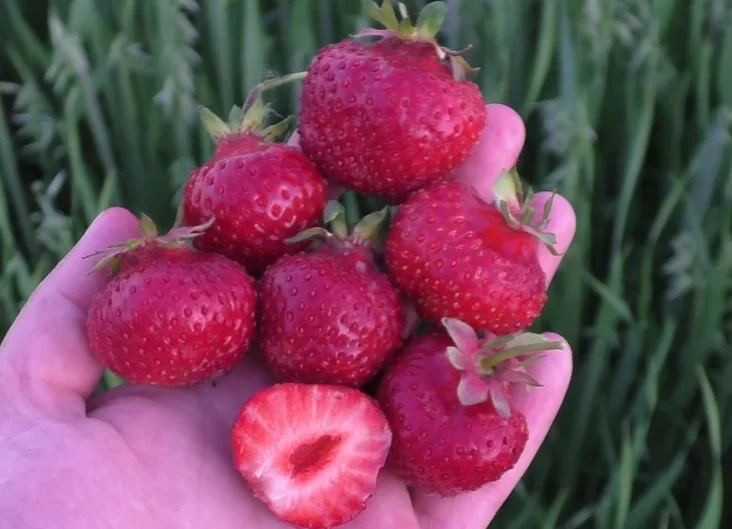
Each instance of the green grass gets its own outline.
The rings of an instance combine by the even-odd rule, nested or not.
[[[507,103],[520,110],[528,125],[528,142],[519,169],[536,187],[557,189],[575,205],[579,225],[575,242],[551,288],[551,300],[537,328],[561,332],[575,348],[576,371],[566,403],[540,455],[493,525],[504,528],[713,528],[732,525],[731,513],[723,511],[723,483],[732,430],[732,372],[732,150],[730,143],[732,108],[732,8],[722,0],[490,0],[452,0],[442,39],[453,48],[474,44],[468,55],[487,100]],[[304,0],[251,2],[224,0],[33,1],[5,0],[0,6],[0,158],[1,328],[6,329],[32,290],[100,210],[114,203],[151,215],[163,225],[172,223],[178,193],[190,169],[211,152],[211,145],[195,118],[197,101],[223,114],[266,74],[302,70],[319,47],[356,31],[365,21],[355,1]],[[269,96],[283,115],[295,109],[299,90],[296,85]]]

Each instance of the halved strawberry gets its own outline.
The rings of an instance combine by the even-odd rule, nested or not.
[[[336,385],[282,383],[267,388],[254,395],[243,407],[233,427],[234,464],[248,483],[255,496],[264,502],[275,516],[283,521],[304,528],[329,529],[347,522],[363,511],[375,488],[378,473],[384,465],[390,447],[392,435],[385,417],[374,400],[358,390]]]

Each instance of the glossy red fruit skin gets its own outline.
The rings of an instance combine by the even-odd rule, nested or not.
[[[475,490],[498,479],[515,465],[524,450],[529,434],[525,417],[515,409],[507,419],[500,416],[489,401],[471,406],[463,406],[458,399],[456,390],[461,374],[450,365],[444,350],[453,343],[447,336],[435,333],[416,337],[397,355],[387,370],[378,391],[378,401],[391,426],[393,437],[388,463],[392,470],[408,484],[422,491],[448,497]]]
[[[350,39],[324,47],[312,61],[302,86],[299,130],[301,148],[318,166],[330,182],[366,194],[373,194],[393,203],[400,203],[412,192],[431,182],[447,177],[466,160],[480,140],[486,120],[486,109],[479,87],[470,81],[454,81],[449,67],[438,60],[435,50],[430,44],[405,41],[392,37],[368,45]]]
[[[400,345],[405,318],[399,294],[386,275],[377,269],[364,249],[359,247],[339,249],[323,246],[313,252],[284,257],[266,271],[259,283],[260,317],[260,341],[267,364],[280,380],[313,383],[327,383],[359,388],[371,379]]]
[[[255,329],[256,293],[254,281],[241,266],[219,255],[199,253],[185,247],[168,248],[148,244],[123,255],[120,270],[94,298],[87,317],[87,333],[92,352],[101,363],[129,382],[135,384],[148,384],[160,387],[179,387],[199,384],[231,370],[249,349]]]
[[[417,313],[423,318],[436,324],[444,317],[458,318],[478,330],[488,330],[499,335],[517,332],[528,327],[540,313],[546,302],[546,277],[538,261],[539,242],[533,235],[509,227],[498,209],[481,200],[472,187],[455,181],[435,183],[417,192],[397,211],[385,244],[385,265],[393,283],[414,302]]]
[[[218,143],[216,152],[210,161],[192,172],[184,189],[183,198],[184,213],[183,220],[185,225],[200,225],[215,216],[214,224],[194,240],[194,246],[202,251],[219,253],[242,264],[253,275],[258,276],[269,265],[283,255],[301,251],[305,244],[287,244],[285,240],[308,228],[319,224],[325,207],[327,183],[315,165],[297,148],[277,143],[266,142],[254,134],[243,133],[223,140]]]

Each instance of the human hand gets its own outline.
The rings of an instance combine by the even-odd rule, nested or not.
[[[123,386],[96,397],[90,396],[104,371],[88,349],[84,323],[92,295],[105,283],[101,274],[87,275],[91,263],[81,257],[114,243],[139,236],[137,219],[124,209],[113,208],[100,215],[73,249],[35,291],[0,347],[0,511],[4,515],[0,526],[17,529],[71,527],[78,529],[132,527],[146,529],[199,527],[269,529],[288,528],[273,517],[262,503],[254,499],[233,466],[230,444],[230,428],[242,404],[259,389],[274,382],[251,351],[239,367],[213,384],[184,389],[160,389],[144,386]],[[377,487],[365,511],[343,528],[482,529],[487,526],[532,461],[554,419],[565,394],[572,370],[571,350],[555,351],[528,369],[545,387],[514,395],[513,406],[525,414],[531,436],[518,464],[498,481],[473,492],[449,499],[432,497],[410,490],[386,469],[381,472]],[[488,122],[480,146],[456,176],[490,198],[491,186],[502,170],[514,166],[525,139],[524,125],[516,113],[503,105],[488,105]],[[558,195],[555,199],[548,230],[557,234],[559,253],[565,253],[575,233],[575,215],[568,202]],[[550,280],[561,260],[541,248],[541,263]],[[539,192],[535,200],[543,204],[549,194]]]

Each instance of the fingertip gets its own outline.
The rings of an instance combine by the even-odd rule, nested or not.
[[[574,209],[570,202],[564,196],[548,192],[540,192],[535,195],[531,205],[539,212],[543,210],[548,200],[553,196],[553,202],[545,232],[554,234],[556,238],[556,250],[559,255],[555,255],[544,245],[540,245],[539,262],[547,277],[547,284],[552,280],[560,264],[571,244],[576,232],[576,217]]]
[[[100,212],[90,225],[87,231],[96,227],[98,223],[105,223],[111,220],[121,222],[138,224],[139,220],[132,212],[125,208],[120,206],[112,206]]]
[[[511,107],[501,104],[487,104],[486,108],[487,112],[486,124],[480,142],[466,162],[455,173],[455,179],[474,187],[484,199],[492,199],[492,186],[501,173],[513,167],[516,163],[525,141],[526,135],[525,125],[520,115]]]
[[[115,206],[102,211],[92,222],[75,246],[48,277],[48,281],[59,281],[61,289],[67,292],[70,297],[77,299],[80,305],[86,304],[93,291],[97,290],[103,281],[103,274],[88,274],[101,256],[93,257],[96,252],[105,250],[111,245],[120,243],[140,236],[139,219],[128,210],[122,207]],[[72,290],[63,286],[71,284]]]
[[[536,364],[537,368],[536,375],[540,376],[546,379],[554,391],[562,394],[566,393],[573,370],[573,353],[572,348],[567,340],[559,334],[551,332],[546,332],[541,335],[550,342],[561,342],[561,349],[554,349],[547,352],[547,356],[541,361]]]
[[[300,144],[299,139],[299,133],[296,129],[288,139],[286,143],[287,145],[299,148]]]
[[[500,103],[489,103],[486,107],[489,119],[492,123],[501,124],[499,128],[504,136],[511,139],[508,143],[514,145],[519,145],[521,149],[525,141],[526,131],[525,125],[523,120],[519,113],[511,107]]]

